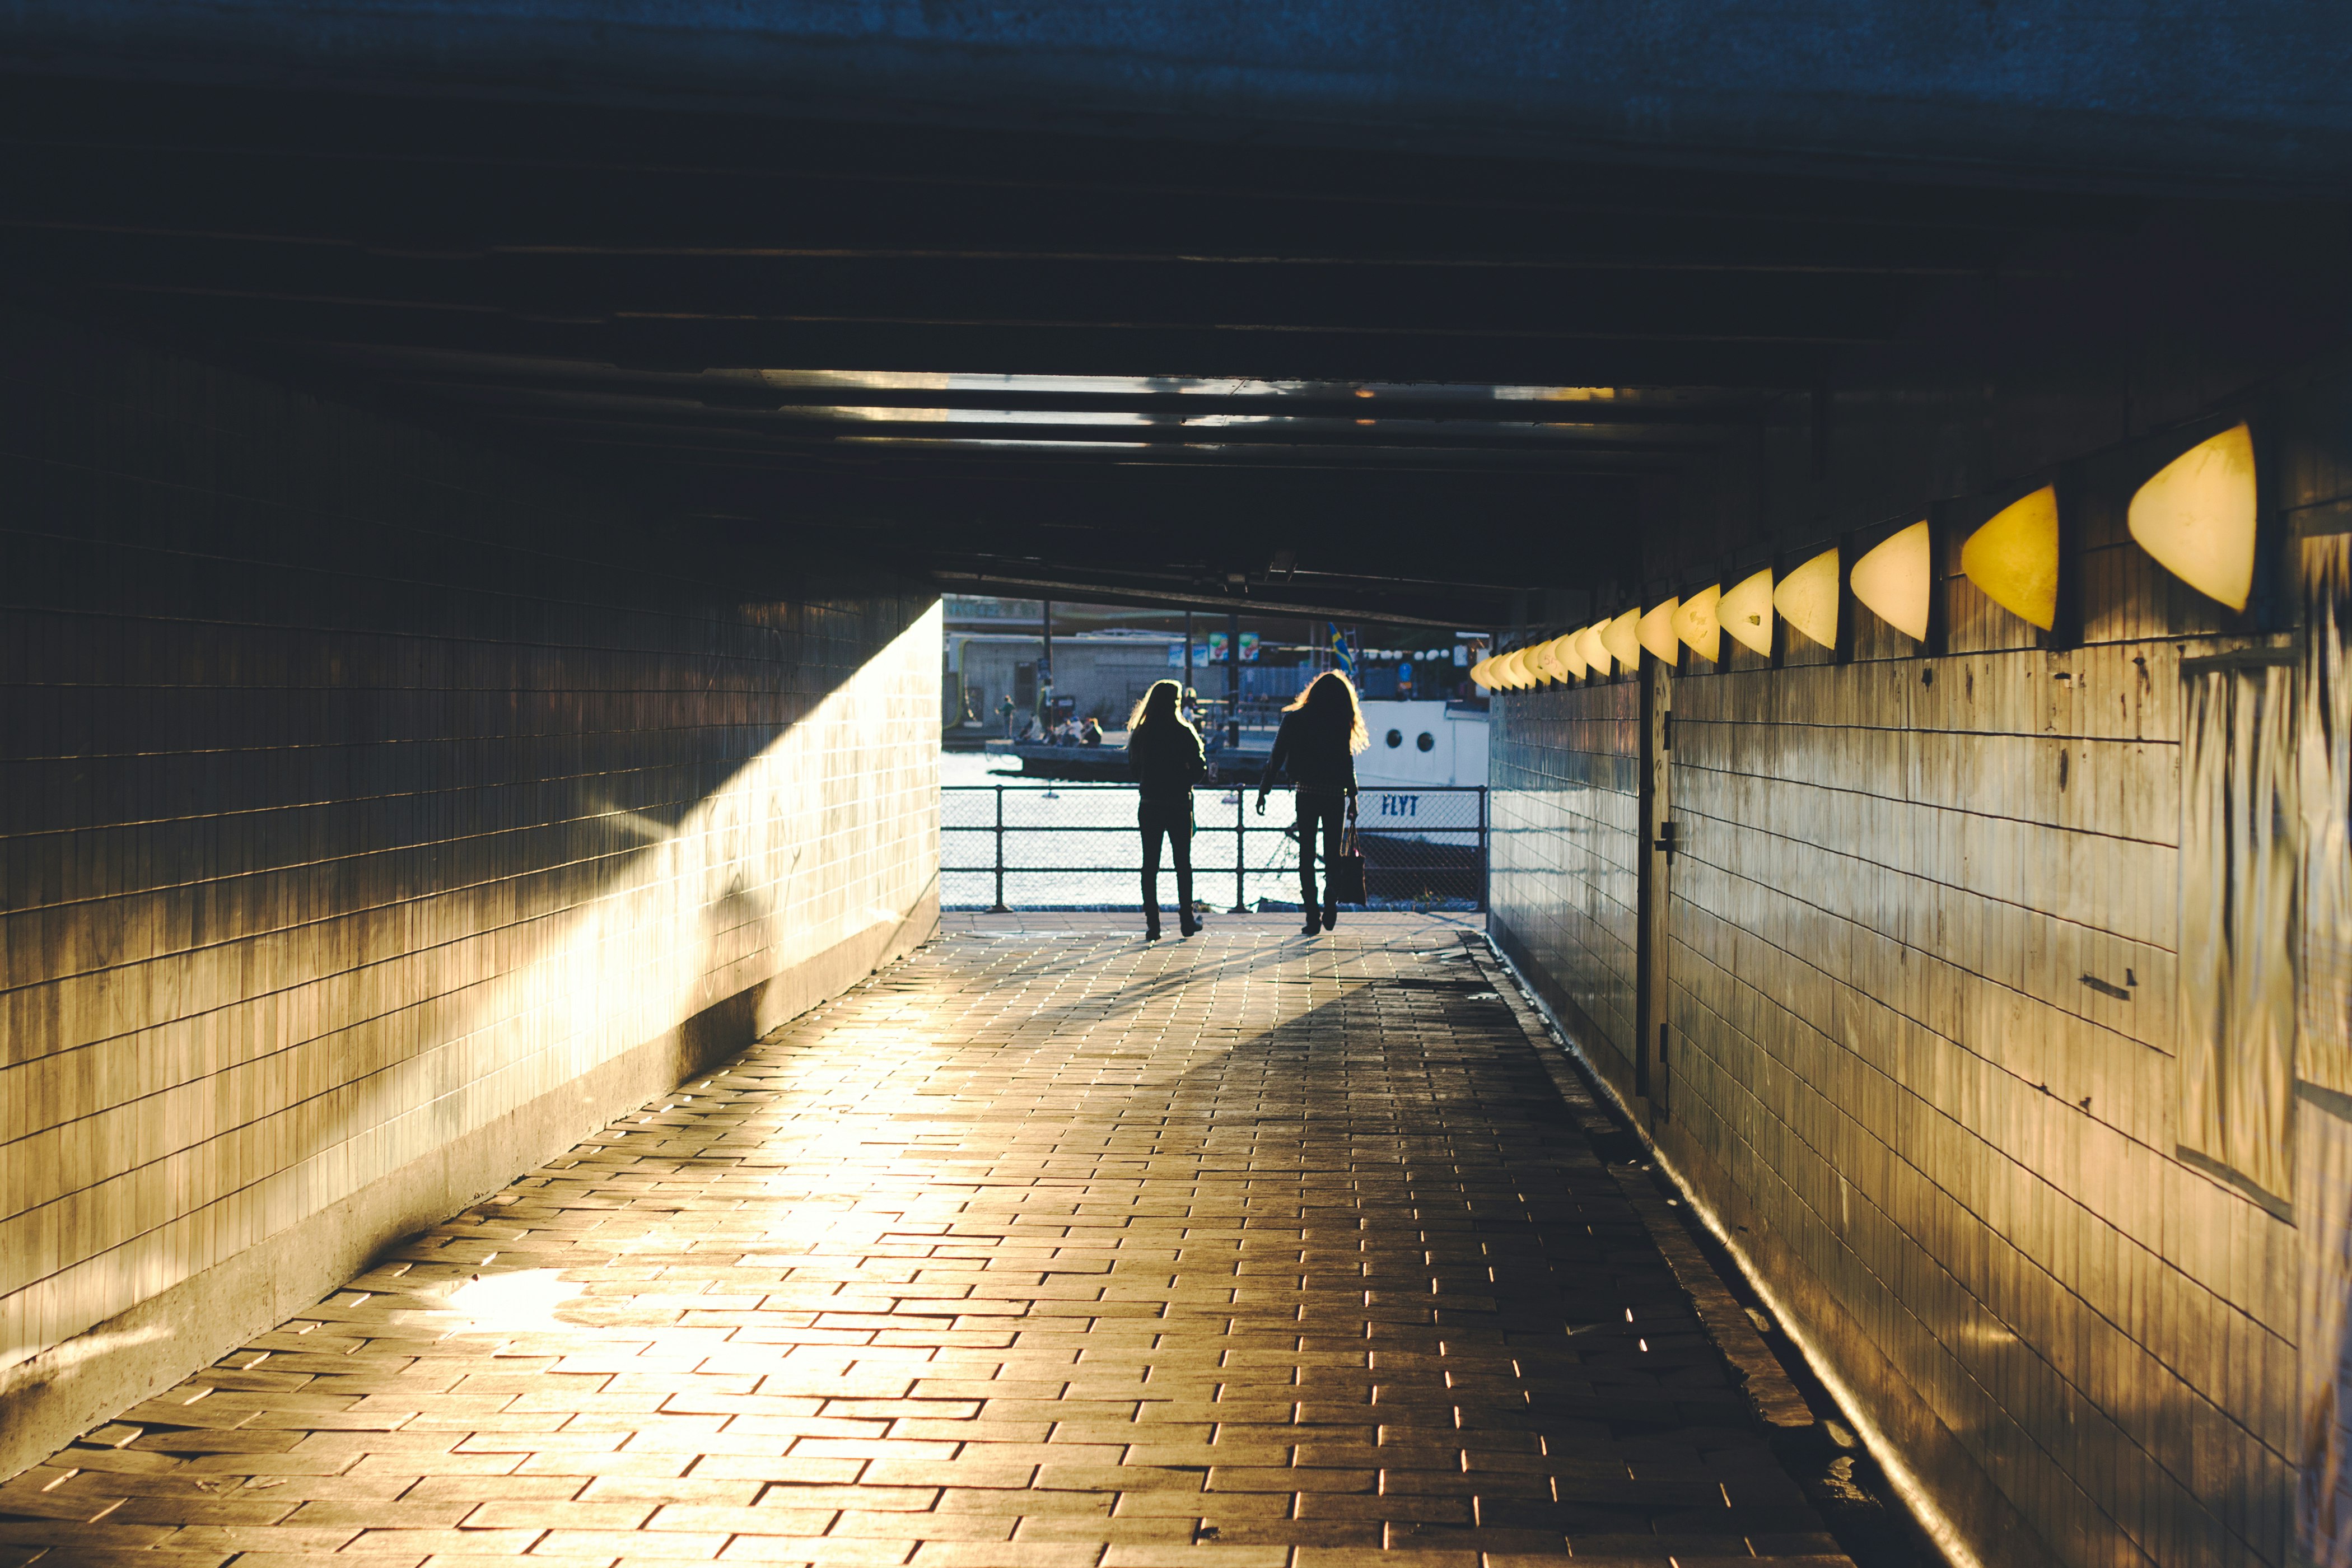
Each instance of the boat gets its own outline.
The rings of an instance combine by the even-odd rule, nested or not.
[[[1360,790],[1408,792],[1415,788],[1484,786],[1487,782],[1487,715],[1485,707],[1440,700],[1365,700],[1360,705],[1371,744],[1356,761]]]
[[[1423,904],[1481,900],[1486,820],[1484,796],[1468,791],[1487,784],[1487,715],[1483,708],[1442,700],[1367,700],[1361,704],[1371,744],[1356,761],[1360,790],[1358,838],[1372,900]]]
[[[1486,714],[1483,707],[1450,701],[1364,700],[1360,705],[1371,744],[1357,762],[1365,832],[1412,832],[1415,824],[1434,820],[1438,814],[1424,809],[1420,791],[1486,785],[1487,778]],[[1022,776],[1085,782],[1125,783],[1130,778],[1124,749],[1126,731],[1108,731],[1102,745],[1057,745],[1031,741],[989,739],[983,748],[990,756],[1019,759]],[[1236,747],[1211,746],[1212,783],[1254,783],[1263,773],[1274,740],[1270,732],[1253,731]]]

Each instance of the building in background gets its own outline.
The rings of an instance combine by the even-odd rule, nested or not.
[[[1058,717],[1097,718],[1109,727],[1123,727],[1128,711],[1154,681],[1181,674],[1181,635],[1120,629],[1054,637],[1051,691]],[[1009,695],[1015,711],[1014,727],[1035,716],[1040,695],[1040,637],[1013,632],[950,633],[947,635],[947,668],[943,689],[950,724],[978,724],[991,734],[1001,733],[1000,704]]]
[[[1055,718],[1095,718],[1116,729],[1154,680],[1184,678],[1186,619],[1181,612],[1056,602],[1052,606],[1050,687]],[[1040,665],[1045,657],[1045,605],[1038,600],[947,595],[941,717],[948,730],[1002,734],[1002,704],[1010,698],[1015,729],[1040,717]],[[1487,643],[1486,634],[1375,626],[1339,627],[1354,652],[1355,678],[1367,697],[1483,702],[1485,695],[1468,681],[1468,667]],[[1262,724],[1335,661],[1326,624],[1292,617],[1242,616],[1239,692],[1244,724]],[[1225,616],[1204,613],[1192,616],[1192,684],[1216,719],[1228,694]],[[1366,647],[1373,639],[1413,645]]]

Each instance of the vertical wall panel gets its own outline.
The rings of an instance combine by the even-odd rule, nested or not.
[[[2293,672],[2276,664],[2249,668],[2202,668],[2188,675],[2183,727],[2179,989],[2180,1139],[2182,1148],[2243,1178],[2284,1206],[2292,1189],[2288,1132],[2296,1006],[2294,974],[2301,936],[2296,921],[2295,889],[2301,863]]]
[[[2352,662],[2346,658],[2346,638],[2352,631],[2352,534],[2337,532],[2307,539],[2300,545],[2306,589],[2306,639],[2301,687],[2299,802],[2303,816],[2303,997],[2298,1055],[2298,1076],[2338,1094],[2352,1094]]]
[[[2305,1246],[2301,1309],[2300,1434],[2296,1545],[2304,1558],[2319,1568],[2342,1568],[2352,1562],[2352,1104],[2322,1090],[2306,1107],[2298,1125],[2296,1192]]]

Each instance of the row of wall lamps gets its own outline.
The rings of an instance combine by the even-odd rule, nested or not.
[[[1825,648],[1836,645],[1842,600],[1840,550],[1832,546],[1777,579],[1769,566],[1726,588],[1717,584],[1599,620],[1582,628],[1481,660],[1469,673],[1479,687],[1508,690],[1610,676],[1635,668],[1643,651],[1672,666],[1684,646],[1709,663],[1721,663],[1723,636],[1767,658],[1772,650],[1775,617]],[[2188,448],[2143,483],[2128,505],[2127,525],[2132,537],[2158,563],[2196,590],[2238,612],[2244,609],[2252,587],[2259,494],[2251,432],[2242,423]],[[2042,631],[2053,629],[2057,611],[2061,531],[2058,491],[2046,484],[2002,508],[1972,531],[1961,547],[1961,572],[1997,605]],[[1932,533],[1925,519],[1897,531],[1856,560],[1843,583],[1864,606],[1916,641],[1927,640],[1933,584]]]

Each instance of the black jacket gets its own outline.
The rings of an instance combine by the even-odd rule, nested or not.
[[[1174,805],[1186,803],[1191,787],[1206,775],[1207,766],[1198,734],[1181,723],[1153,722],[1139,726],[1130,735],[1126,748],[1131,773],[1139,783],[1140,798],[1148,804]]]
[[[1303,710],[1286,713],[1258,788],[1263,794],[1284,773],[1299,791],[1323,795],[1357,794],[1349,727],[1335,727],[1312,718]]]

